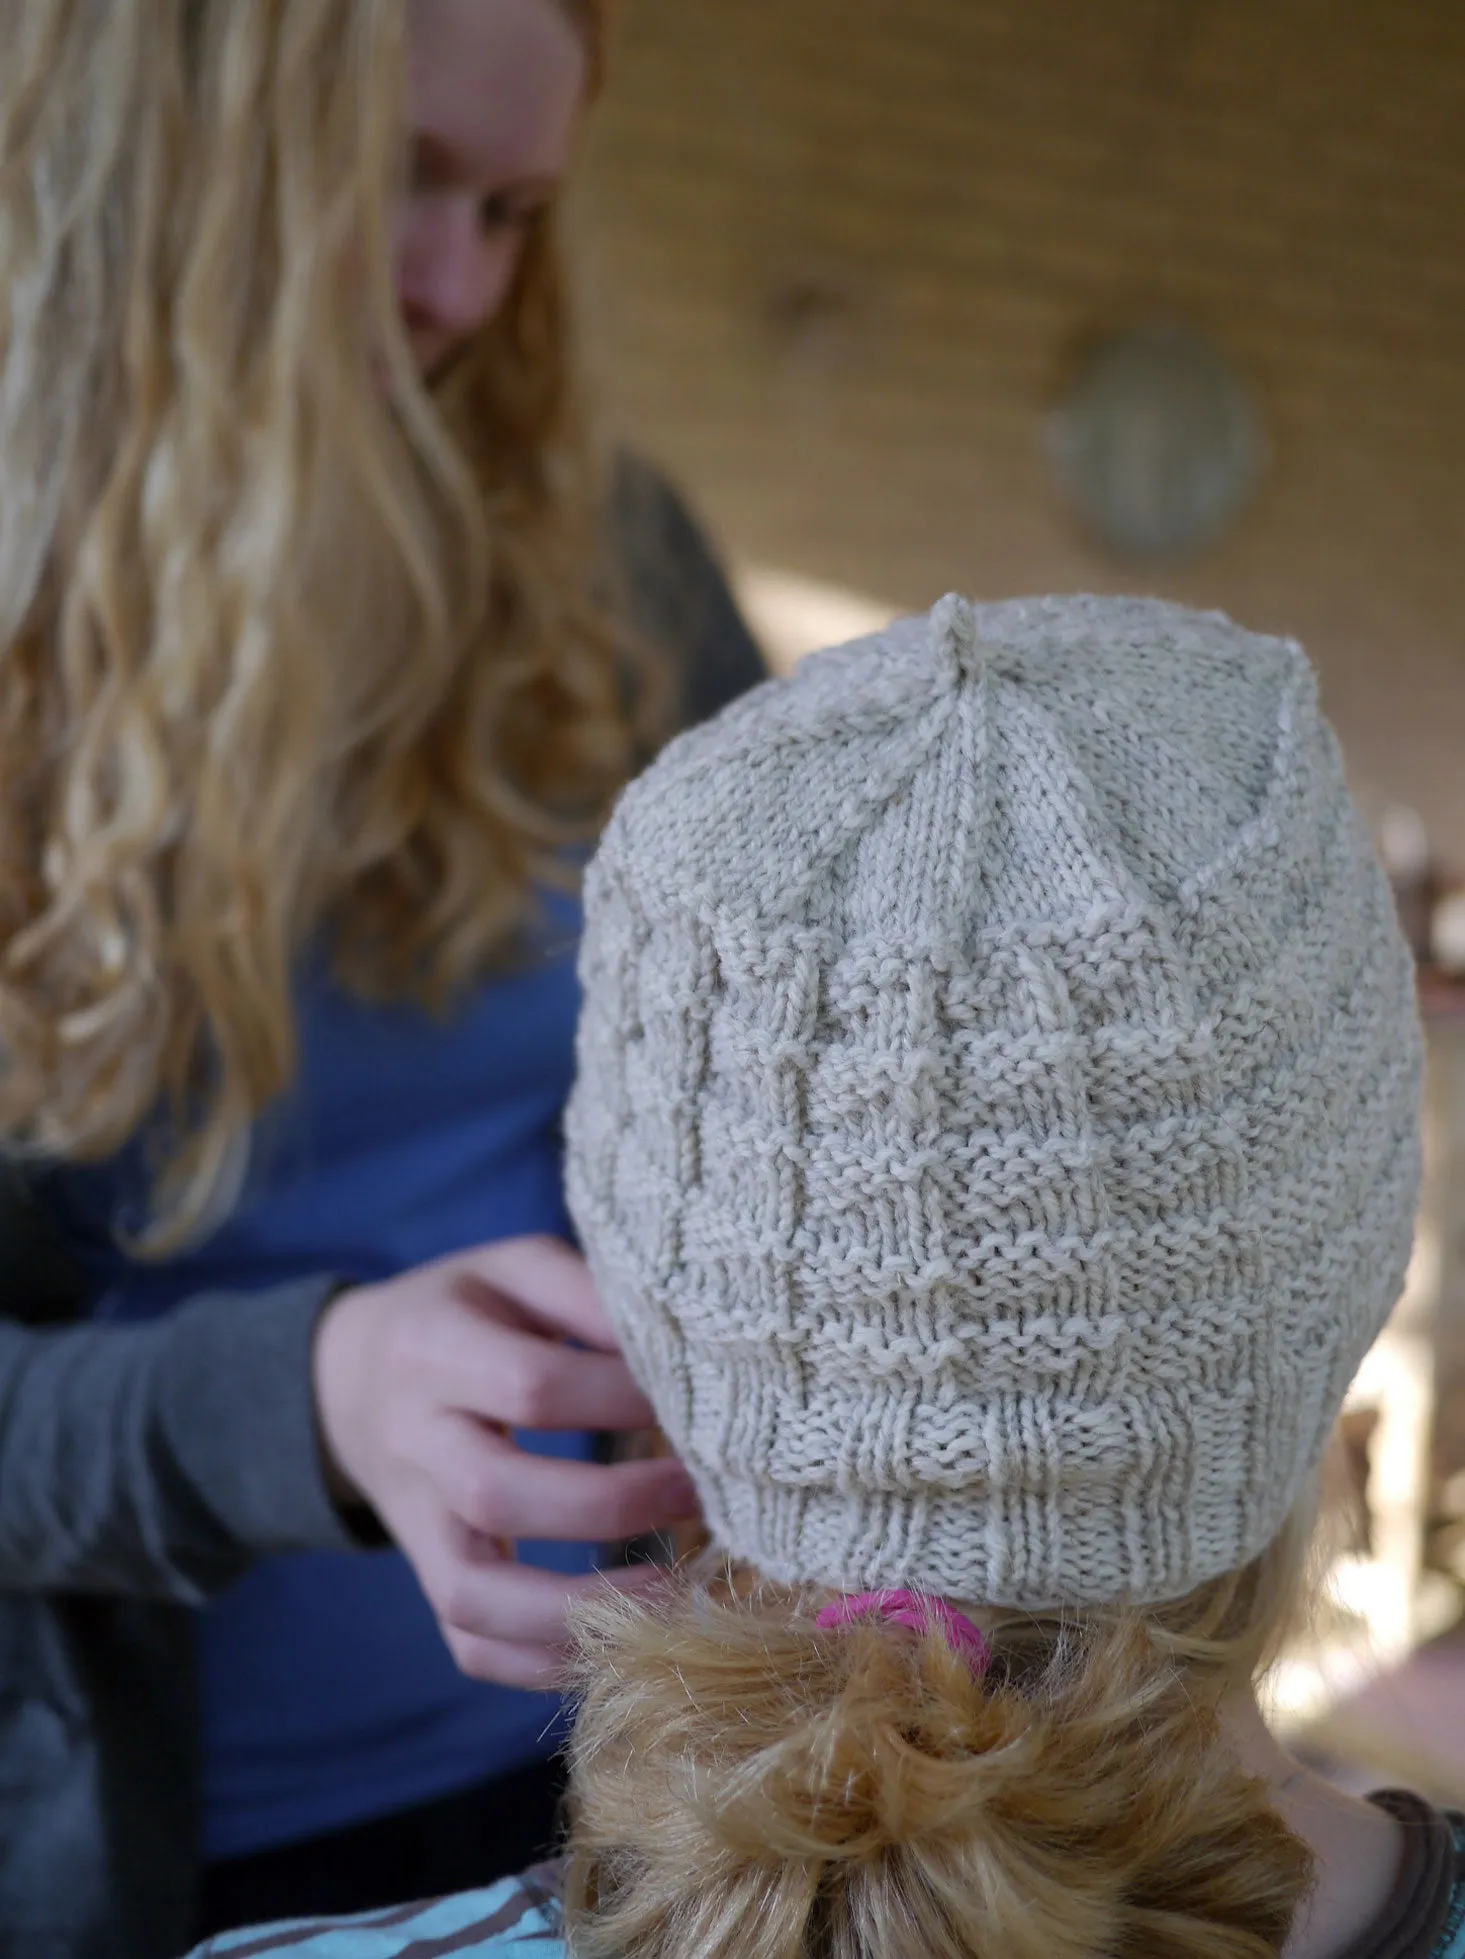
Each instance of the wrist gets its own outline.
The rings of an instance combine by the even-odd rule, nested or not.
[[[352,1463],[352,1409],[357,1399],[356,1376],[359,1371],[357,1324],[365,1288],[343,1283],[328,1298],[317,1320],[311,1358],[317,1437],[323,1481],[334,1506],[345,1514],[371,1507]]]

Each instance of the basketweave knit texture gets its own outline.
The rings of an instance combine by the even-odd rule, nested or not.
[[[716,1540],[772,1577],[856,1589],[909,1584],[945,1596],[1027,1607],[1172,1598],[1263,1550],[1306,1485],[1355,1369],[1401,1289],[1417,1196],[1420,1058],[1411,963],[1300,648],[1157,602],[1080,598],[970,607],[963,600],[807,662],[678,741],[622,798],[588,878],[579,1074],[568,1120],[570,1201],[592,1268],[633,1367],[696,1481]]]

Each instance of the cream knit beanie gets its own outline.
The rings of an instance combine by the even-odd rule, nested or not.
[[[1163,603],[1074,598],[971,607],[949,598],[931,616],[819,656],[677,741],[621,801],[588,879],[580,1069],[568,1125],[571,1208],[630,1362],[697,1483],[716,1541],[772,1578],[856,1588],[905,1585],[960,1599],[1028,1607],[1171,1598],[1261,1552],[1305,1488],[1354,1371],[1401,1289],[1417,1197],[1420,1057],[1410,961],[1300,649]]]

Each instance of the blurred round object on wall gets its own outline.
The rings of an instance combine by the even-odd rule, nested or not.
[[[1195,554],[1218,542],[1255,493],[1266,470],[1270,451],[1259,406],[1246,380],[1207,335],[1183,323],[1153,322],[1118,331],[1090,345],[1047,424],[1047,448],[1059,486],[1090,532],[1108,551],[1125,558],[1173,558]]]
[[[1431,948],[1435,963],[1444,972],[1454,978],[1465,978],[1465,887],[1446,892],[1437,902],[1432,917]]]
[[[1376,825],[1379,853],[1387,873],[1396,884],[1414,885],[1427,879],[1432,867],[1432,853],[1427,828],[1419,812],[1408,805],[1390,804],[1383,811]]]
[[[1393,803],[1383,809],[1374,826],[1376,845],[1393,891],[1401,927],[1418,961],[1431,960],[1434,913],[1439,891],[1430,838],[1421,814],[1410,806]]]

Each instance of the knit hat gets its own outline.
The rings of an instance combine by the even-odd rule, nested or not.
[[[1305,1488],[1356,1368],[1401,1290],[1417,1196],[1420,1058],[1411,963],[1300,648],[1161,603],[1084,598],[971,607],[961,600],[805,663],[675,742],[621,800],[587,880],[579,1073],[568,1121],[571,1209],[633,1370],[696,1481],[715,1540],[771,1578],[857,1588],[896,1586],[1021,1608],[1176,1597],[1264,1550]]]

